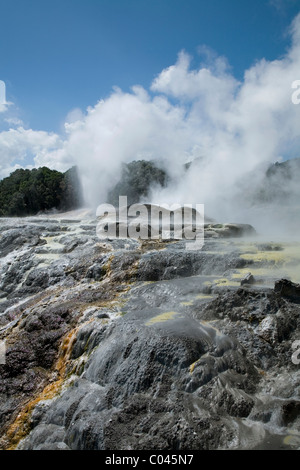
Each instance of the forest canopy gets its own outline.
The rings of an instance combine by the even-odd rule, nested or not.
[[[74,209],[80,207],[82,200],[82,194],[76,166],[64,173],[44,167],[36,169],[17,169],[9,176],[0,181],[0,216],[27,216],[54,209],[61,211]]]
[[[150,188],[154,186],[165,187],[168,181],[168,177],[165,171],[156,166],[155,162],[151,161],[138,160],[122,165],[122,172],[120,181],[115,186],[108,194],[107,202],[117,207],[119,203],[119,196],[127,196],[128,205],[140,202],[141,198],[146,198],[149,196]]]

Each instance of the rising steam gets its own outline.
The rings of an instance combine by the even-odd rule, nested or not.
[[[195,70],[190,67],[191,59],[185,52],[181,52],[176,63],[163,71],[155,78],[149,91],[135,85],[129,94],[117,89],[108,98],[89,109],[85,117],[67,125],[68,136],[67,151],[74,156],[79,167],[87,202],[95,206],[105,201],[107,193],[119,179],[122,163],[140,159],[154,160],[170,174],[172,185],[159,191],[153,189],[152,200],[157,203],[205,203],[206,213],[213,217],[231,220],[245,218],[248,194],[253,193],[268,165],[285,158],[299,156],[300,130],[300,107],[292,104],[292,83],[299,77],[300,63],[300,14],[291,25],[291,45],[285,56],[270,62],[262,59],[245,72],[243,81],[237,81],[232,75],[225,59],[217,57]],[[187,172],[183,171],[184,162],[197,161]]]
[[[107,195],[120,178],[122,164],[135,160],[153,160],[169,174],[171,183],[164,189],[152,188],[151,201],[157,203],[204,204],[206,213],[219,221],[233,221],[269,225],[263,212],[257,213],[252,204],[252,197],[263,182],[264,173],[270,164],[293,157],[299,157],[300,131],[300,106],[292,103],[292,84],[300,78],[300,13],[294,20],[290,29],[291,44],[285,55],[273,61],[262,59],[246,70],[243,79],[239,82],[233,75],[226,59],[214,56],[206,49],[199,67],[195,69],[191,68],[191,58],[185,51],[180,52],[176,63],[162,71],[154,80],[149,90],[135,85],[129,93],[116,88],[108,98],[99,102],[84,113],[74,110],[65,124],[66,134],[64,139],[52,136],[46,149],[38,148],[34,164],[56,166],[60,163],[76,164],[79,169],[87,205],[95,207],[106,201]],[[8,137],[15,138],[17,133],[23,143],[21,129],[5,136],[6,151]],[[195,161],[188,171],[183,171],[184,163]],[[36,133],[32,136],[38,143],[41,136]]]

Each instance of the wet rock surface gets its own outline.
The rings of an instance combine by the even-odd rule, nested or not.
[[[298,279],[292,276],[299,271],[299,248],[258,240],[252,227],[229,224],[206,227],[207,235],[203,249],[196,251],[187,250],[185,240],[168,242],[108,239],[100,241],[96,234],[96,223],[92,215],[54,218],[2,219],[0,246],[1,295],[0,302],[0,340],[6,344],[5,364],[0,364],[0,397],[1,449],[42,450],[129,450],[298,449],[300,445],[300,365],[292,361],[293,345],[299,338],[300,312]]]

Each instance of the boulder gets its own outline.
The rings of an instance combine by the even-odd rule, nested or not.
[[[283,279],[276,281],[274,289],[277,294],[282,297],[285,297],[296,303],[300,303],[300,284],[293,283],[290,280],[284,279]]]

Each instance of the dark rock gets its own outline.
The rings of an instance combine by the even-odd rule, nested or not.
[[[204,251],[189,251],[185,250],[178,252],[174,252],[170,250],[160,252],[148,253],[142,257],[139,263],[136,274],[137,280],[146,281],[151,281],[168,280],[183,277],[187,277],[202,274],[214,274],[218,275],[222,274],[229,269],[238,269],[244,267],[247,263],[245,260],[234,254],[229,254],[225,257],[217,254],[211,254]]]
[[[39,245],[44,245],[47,241],[40,239],[41,231],[36,227],[27,227],[20,230],[14,228],[4,231],[0,240],[0,257],[4,257],[11,253],[15,250],[19,250],[21,248],[25,245],[32,247]]]
[[[205,328],[196,332],[194,322],[190,327],[194,329],[193,338],[180,333],[173,335],[156,328],[145,328],[136,335],[136,327],[129,315],[125,322],[119,322],[113,330],[107,331],[85,368],[84,381],[77,382],[77,387],[68,390],[61,400],[55,401],[46,411],[40,422],[49,423],[48,432],[55,423],[65,432],[57,438],[72,449],[90,450],[135,448],[136,449],[151,449],[155,443],[159,449],[213,449],[230,440],[232,432],[228,423],[220,418],[219,411],[225,412],[232,416],[247,416],[253,405],[251,398],[247,398],[248,382],[257,382],[257,373],[238,348],[231,340],[217,337],[213,329]],[[231,372],[231,386],[240,388],[243,382],[243,391],[239,391],[240,399],[237,403],[231,394],[227,396],[220,392],[218,399],[218,406],[214,411],[210,406],[212,396],[204,395],[198,398],[204,385],[211,382],[214,390],[213,382],[221,371],[226,372],[235,370],[235,375]],[[45,424],[37,426],[22,448],[37,449],[46,442],[50,444],[50,437],[45,434]],[[207,354],[214,360],[211,366],[203,359],[203,365],[199,362],[196,367],[200,378],[202,369],[209,368],[206,381],[199,381],[193,392],[189,385],[194,373],[189,370],[190,365]],[[227,433],[221,433],[219,428],[227,429]],[[228,352],[224,358],[224,350]]]
[[[241,286],[246,285],[250,285],[255,283],[255,281],[254,276],[250,273],[248,273],[241,281]]]
[[[204,225],[204,229],[205,237],[210,238],[240,238],[246,236],[254,236],[256,233],[255,229],[251,225],[245,224],[233,224],[231,223],[221,224],[208,223]]]
[[[296,284],[288,280],[284,279],[276,281],[274,291],[275,289],[275,293],[282,297],[286,297],[290,299],[292,301],[296,303],[300,303],[300,284]]]
[[[297,419],[299,419],[300,415],[300,401],[292,400],[285,403],[283,404],[282,409],[282,417],[283,423],[285,426],[289,425],[295,421]]]
[[[98,242],[94,224],[77,220],[63,225],[50,218],[24,224],[7,221],[1,226],[0,252],[11,254],[1,265],[1,291],[0,340],[5,339],[7,347],[5,364],[0,365],[0,404],[1,448],[15,447],[26,450],[189,450],[238,449],[292,446],[283,442],[284,435],[298,426],[299,404],[295,397],[300,383],[299,369],[292,361],[293,348],[300,326],[299,286],[284,280],[278,281],[273,289],[261,283],[254,286],[250,272],[239,287],[236,281],[238,269],[251,272],[254,261],[241,257],[242,241],[234,241],[235,237],[253,233],[247,225],[210,223],[208,228],[219,238],[208,238],[201,250],[187,250],[185,240],[175,242],[125,240],[115,239]],[[52,237],[46,242],[42,237],[48,234]],[[14,435],[15,426],[21,431]]]

